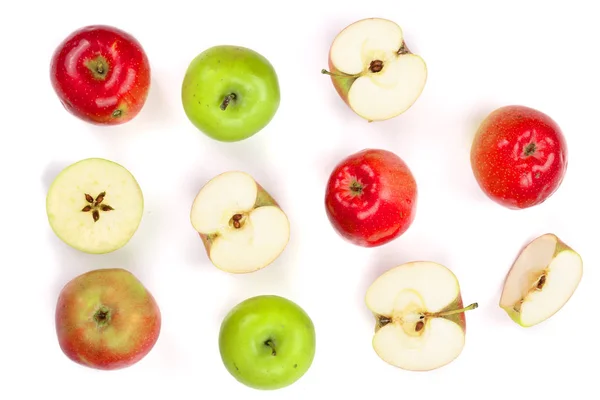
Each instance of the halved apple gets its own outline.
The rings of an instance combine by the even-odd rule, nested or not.
[[[334,39],[329,52],[329,71],[322,69],[322,73],[330,75],[334,86],[338,94],[355,113],[370,122],[386,120],[397,116],[408,110],[420,96],[426,84],[428,73],[426,64],[422,57],[412,53],[405,44],[403,30],[395,22],[380,18],[370,18],[357,21],[343,29]]]
[[[581,256],[563,242],[554,234],[548,233],[534,239],[521,251],[507,275],[499,304],[516,323],[523,327],[530,327],[545,321],[559,311],[568,301],[574,293],[582,278],[583,272],[583,264]]]
[[[192,226],[200,234],[209,258],[216,267],[229,273],[249,273],[263,268],[269,265],[283,252],[290,238],[290,225],[287,216],[272,197],[248,173],[237,171],[229,171],[215,177],[202,187],[193,203],[190,216]]]
[[[95,254],[102,254],[115,251],[127,244],[136,232],[142,220],[144,208],[144,200],[142,190],[134,177],[125,167],[112,161],[99,158],[89,158],[74,163],[64,169],[56,176],[47,193],[46,210],[49,223],[53,231],[63,242],[80,251]]]
[[[427,371],[439,368],[450,363],[459,356],[465,346],[466,325],[465,312],[477,308],[477,302],[463,308],[459,283],[455,275],[446,267],[432,261],[415,261],[398,266],[389,270],[376,279],[367,290],[365,301],[367,306],[376,318],[375,332],[372,343],[374,350],[381,359],[393,366],[412,371]]]

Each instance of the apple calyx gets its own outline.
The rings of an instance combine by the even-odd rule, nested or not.
[[[106,195],[105,191],[99,194],[95,199],[88,193],[85,194],[85,199],[88,204],[80,210],[83,212],[89,212],[91,211],[94,222],[97,222],[100,218],[100,211],[105,212],[112,211],[115,209],[107,204],[103,202]]]
[[[111,310],[107,307],[103,305],[97,309],[93,316],[93,319],[96,324],[98,328],[102,328],[108,325],[109,325],[111,318]]]
[[[86,61],[85,65],[91,72],[94,79],[101,80],[105,80],[109,72],[109,64],[105,57],[99,55],[94,58]]]
[[[231,93],[227,95],[226,95],[221,105],[220,104],[220,109],[224,111],[225,110],[226,110],[228,106],[231,102],[236,100],[237,97],[235,93]]]

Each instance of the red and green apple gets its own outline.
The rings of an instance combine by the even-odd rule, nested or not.
[[[67,283],[60,292],[57,303],[55,317],[56,331],[60,348],[69,359],[81,365],[100,370],[114,370],[129,367],[143,359],[153,348],[158,340],[161,328],[161,314],[155,299],[138,278],[128,271],[120,268],[92,270],[76,277]]]

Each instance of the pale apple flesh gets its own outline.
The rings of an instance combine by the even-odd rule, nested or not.
[[[209,258],[218,269],[233,273],[247,273],[259,270],[269,265],[283,252],[290,238],[290,227],[288,217],[271,196],[247,172],[231,171],[219,175],[212,179],[200,190],[193,203],[190,218],[194,229],[200,234]]]
[[[133,175],[121,165],[108,160],[97,158],[90,158],[75,163],[67,167],[59,173],[49,188],[46,201],[46,208],[49,224],[56,235],[63,241],[72,247],[83,252],[98,254],[112,252],[124,246],[133,236],[140,224],[143,215],[144,201],[141,189]]]
[[[463,307],[459,283],[455,275],[447,268],[435,262],[422,261],[403,264],[384,273],[371,284],[367,291],[365,300],[368,307],[376,318],[375,332],[372,343],[375,352],[383,360],[389,364],[402,369],[414,371],[427,371],[439,368],[450,363],[459,356],[465,346],[466,324],[464,312],[477,308],[477,303]]]
[[[583,264],[580,255],[564,243],[555,234],[545,234],[532,241],[521,251],[507,275],[500,301],[500,307],[504,309],[514,322],[524,327],[530,327],[545,321],[559,311],[570,299],[581,281],[583,273]]]
[[[426,64],[422,57],[412,53],[406,45],[401,27],[389,20],[378,18],[371,18],[358,21],[348,26],[337,35],[332,44],[329,54],[329,72],[323,69],[323,73],[331,75],[332,81],[339,95],[354,112],[368,121],[380,121],[392,118],[401,114],[410,108],[420,96],[426,84],[428,72]]]

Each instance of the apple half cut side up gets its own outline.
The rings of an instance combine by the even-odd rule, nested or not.
[[[279,257],[287,245],[290,235],[290,226],[287,216],[270,195],[247,173],[236,171],[230,171],[219,175],[210,180],[200,191],[193,202],[190,219],[193,227],[200,234],[210,260],[219,269],[233,273],[249,273],[266,267]]]
[[[56,176],[47,193],[46,210],[49,223],[53,231],[63,242],[80,251],[95,254],[102,254],[115,251],[126,245],[134,235],[143,219],[144,201],[142,190],[133,175],[124,167],[112,161],[99,158],[89,158],[77,162],[65,168]]]
[[[532,241],[521,251],[510,270],[505,281],[499,304],[501,308],[505,310],[512,320],[523,327],[530,327],[538,324],[548,319],[559,311],[571,298],[578,286],[583,274],[583,263],[580,255],[560,240],[556,235],[548,233],[538,237]]]
[[[376,325],[372,343],[375,352],[383,360],[392,366],[411,371],[427,371],[439,368],[450,363],[459,356],[465,346],[466,326],[465,312],[478,308],[477,302],[463,308],[459,283],[455,275],[447,268],[435,262],[420,261],[403,264],[387,271],[374,281],[368,289],[365,297],[366,305],[376,318]]]
[[[330,75],[334,86],[339,95],[354,112],[370,122],[391,119],[405,112],[414,104],[421,94],[426,84],[428,73],[426,64],[422,57],[412,53],[405,44],[403,32],[400,26],[388,19],[372,18],[358,21],[348,26],[337,35],[332,44],[329,54],[329,67],[332,71],[322,70],[323,74]]]

